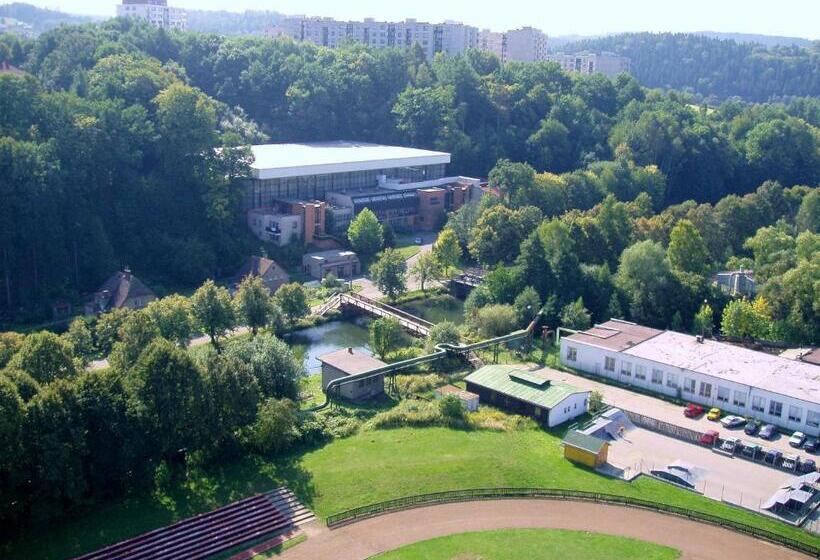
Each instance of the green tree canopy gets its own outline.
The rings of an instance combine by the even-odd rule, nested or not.
[[[387,295],[390,300],[394,300],[406,291],[406,284],[407,264],[401,253],[389,248],[384,250],[378,260],[371,266],[370,271],[371,276],[374,282],[381,291]]]
[[[383,227],[374,213],[369,209],[365,207],[351,222],[347,231],[348,238],[354,251],[360,255],[366,260],[373,256],[382,249],[384,243],[383,234]]]

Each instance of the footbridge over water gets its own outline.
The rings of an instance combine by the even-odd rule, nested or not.
[[[323,315],[334,309],[349,309],[375,318],[386,317],[393,318],[407,331],[415,337],[426,338],[434,324],[400,309],[361,295],[352,293],[344,293],[336,295],[316,311],[316,315]]]

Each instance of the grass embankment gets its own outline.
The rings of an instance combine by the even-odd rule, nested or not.
[[[419,542],[376,556],[373,560],[515,560],[523,559],[540,560],[560,560],[579,558],[586,560],[608,560],[616,558],[620,560],[673,560],[681,557],[678,550],[633,539],[577,531],[534,529],[514,529],[463,533]]]
[[[403,428],[399,429],[364,431],[287,461],[274,462],[251,458],[208,472],[193,472],[184,486],[160,496],[141,495],[44,529],[34,530],[16,542],[0,547],[0,557],[14,559],[70,557],[283,484],[289,486],[321,517],[350,508],[409,495],[464,488],[495,487],[551,487],[603,492],[640,498],[700,511],[745,523],[819,546],[820,538],[772,519],[726,505],[652,479],[642,478],[630,483],[608,478],[565,461],[562,456],[559,436],[536,429],[523,428],[511,431],[472,430],[468,431],[443,428]]]

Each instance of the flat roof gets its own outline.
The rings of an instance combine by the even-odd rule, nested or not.
[[[317,359],[321,362],[337,369],[348,375],[352,375],[369,371],[386,366],[387,364],[371,356],[352,348],[345,348],[320,356]]]
[[[331,250],[319,251],[321,252],[308,253],[303,256],[303,259],[330,260],[337,260],[344,259],[346,260],[352,257],[357,257],[356,253],[352,251],[343,249],[329,249]]]
[[[665,331],[624,351],[628,355],[746,385],[812,403],[820,403],[820,367],[806,362],[792,360],[708,339],[698,342],[695,336],[671,331]]]
[[[502,365],[488,365],[480,368],[465,378],[465,381],[509,396],[513,398],[549,409],[553,408],[571,395],[590,392],[562,382],[551,381],[543,375],[536,372],[528,372],[512,366]],[[540,382],[546,380],[543,384],[537,384],[523,379],[536,379]]]
[[[451,157],[449,153],[405,147],[381,145],[361,142],[339,140],[326,142],[286,143],[250,146],[255,159],[251,167],[253,177],[257,179],[270,179],[396,168],[450,163]]]
[[[606,349],[621,352],[646,341],[664,332],[660,330],[617,319],[612,319],[602,324],[598,324],[587,330],[564,337],[569,340],[581,342]]]

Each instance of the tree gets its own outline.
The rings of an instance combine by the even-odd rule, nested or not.
[[[724,308],[722,317],[721,330],[725,336],[735,338],[765,338],[768,333],[771,326],[766,317],[761,314],[754,304],[744,300],[733,300]]]
[[[13,474],[22,474],[20,460],[22,452],[22,434],[24,418],[24,404],[14,384],[9,380],[0,375],[0,448],[3,452],[0,456],[0,488],[5,496],[12,496],[12,480],[18,477]],[[9,506],[0,505],[0,514],[9,513],[4,509]]]
[[[235,326],[235,316],[228,290],[218,286],[211,280],[207,280],[193,295],[190,300],[192,315],[197,328],[206,333],[210,338],[211,343],[217,351],[221,352],[219,340],[229,330]]]
[[[590,395],[589,404],[589,413],[594,414],[604,409],[604,398],[602,393],[598,391],[592,391]]]
[[[485,338],[492,338],[511,333],[517,330],[518,321],[518,317],[514,308],[510,305],[498,304],[492,304],[478,310],[475,320],[475,326]]]
[[[234,297],[234,304],[236,313],[240,321],[251,329],[252,333],[255,337],[259,329],[267,325],[272,312],[273,302],[269,291],[260,277],[249,275],[242,280]]]
[[[237,359],[250,367],[250,372],[254,377],[264,397],[285,398],[297,398],[299,390],[299,382],[306,374],[304,363],[296,357],[289,346],[272,334],[263,333],[249,340],[244,340],[231,345],[227,353],[229,357]]]
[[[310,309],[308,302],[307,294],[304,287],[296,282],[281,285],[277,290],[274,296],[275,301],[283,314],[292,325],[299,319],[308,315]]]
[[[70,324],[68,329],[62,336],[70,345],[75,356],[81,360],[83,364],[87,364],[94,356],[96,352],[92,332],[88,325],[88,322],[83,318],[76,318]]]
[[[753,252],[755,263],[755,274],[757,281],[762,283],[775,276],[780,276],[795,266],[796,258],[796,240],[790,233],[788,225],[781,221],[777,225],[759,228],[754,236],[746,240],[743,246]]]
[[[50,332],[42,331],[27,336],[20,348],[7,364],[10,369],[17,368],[31,375],[37,382],[45,384],[54,380],[74,377],[77,373],[78,369],[73,357],[72,349],[68,343],[57,335]]]
[[[714,326],[713,309],[708,303],[704,302],[695,316],[694,316],[692,328],[694,333],[704,336],[711,336]]]
[[[370,340],[370,345],[378,356],[383,359],[394,349],[400,340],[402,333],[400,324],[395,318],[389,317],[383,317],[375,320],[371,323],[369,328]]]
[[[583,298],[579,297],[578,299],[564,307],[561,314],[561,322],[564,327],[574,330],[580,331],[589,329],[591,325],[591,315],[584,306]]]
[[[249,366],[234,356],[211,354],[206,361],[204,378],[208,396],[208,418],[210,427],[208,433],[215,449],[219,449],[236,441],[238,430],[254,422],[258,405],[261,399],[261,391],[258,383]]]
[[[797,232],[805,231],[809,231],[813,233],[820,233],[820,189],[814,189],[803,197],[795,219],[795,223]]]
[[[426,347],[430,352],[439,344],[445,343],[448,344],[458,344],[460,340],[460,334],[457,326],[453,322],[447,321],[443,321],[436,324],[431,328],[426,341]]]
[[[671,231],[667,255],[671,265],[674,269],[703,276],[707,274],[710,267],[709,262],[710,258],[708,249],[699,232],[691,221],[685,219],[679,221]]]
[[[353,250],[357,253],[366,261],[383,248],[383,227],[374,213],[369,208],[364,208],[350,223],[347,234]]]
[[[670,298],[670,294],[675,294],[677,282],[671,270],[665,251],[661,245],[652,241],[647,240],[636,243],[623,251],[615,278],[616,285],[629,303],[630,316],[637,321],[654,325],[663,325],[668,323],[672,314],[669,310],[674,303]]]
[[[438,402],[439,412],[446,421],[451,422],[456,422],[463,421],[465,417],[465,409],[464,405],[460,399],[454,395],[444,395]]]
[[[506,200],[510,202],[514,200],[518,191],[522,189],[528,189],[534,180],[535,175],[535,171],[530,165],[526,164],[513,162],[507,159],[501,159],[490,172],[488,179],[490,185],[499,189]]]
[[[288,450],[297,436],[297,414],[298,408],[293,401],[286,399],[275,399],[271,398],[264,401],[259,407],[255,423],[251,426],[248,436],[248,441],[251,447],[256,452],[268,456],[275,456]]]
[[[120,329],[132,312],[131,308],[115,308],[98,316],[94,330],[94,336],[97,348],[101,355],[105,356],[109,355],[114,345],[119,339],[119,335]]]
[[[206,408],[202,396],[206,393],[202,374],[190,355],[184,350],[163,339],[158,339],[148,345],[125,380],[129,413],[144,429],[147,440],[151,442],[157,454],[167,460],[172,459],[180,449],[197,449],[203,444]]]
[[[135,363],[142,352],[150,343],[159,336],[159,330],[145,310],[138,310],[130,315],[120,328],[119,341],[115,343],[109,358],[112,365],[120,371],[125,372]]]
[[[21,347],[25,339],[25,335],[12,331],[8,332],[0,332],[0,370],[9,362],[12,357]]]
[[[452,270],[456,269],[459,265],[462,257],[462,249],[457,236],[455,232],[449,228],[445,228],[439,234],[433,246],[433,254],[441,266],[445,277],[449,277]]]
[[[191,316],[191,308],[189,298],[177,294],[155,300],[149,303],[145,311],[158,328],[160,336],[182,347],[187,346],[193,332],[193,320]]]
[[[530,323],[539,314],[541,307],[541,299],[536,290],[531,286],[527,286],[514,300],[513,305],[518,315],[520,324],[525,325]]]
[[[389,248],[383,251],[377,262],[372,265],[370,269],[370,273],[374,282],[381,291],[386,294],[391,301],[395,301],[395,299],[406,291],[406,282],[407,264],[401,253]]]
[[[442,278],[442,268],[435,255],[431,252],[425,252],[418,256],[415,263],[411,267],[409,273],[413,277],[418,281],[422,292],[426,292],[425,288],[425,284],[430,281],[438,280]]]

